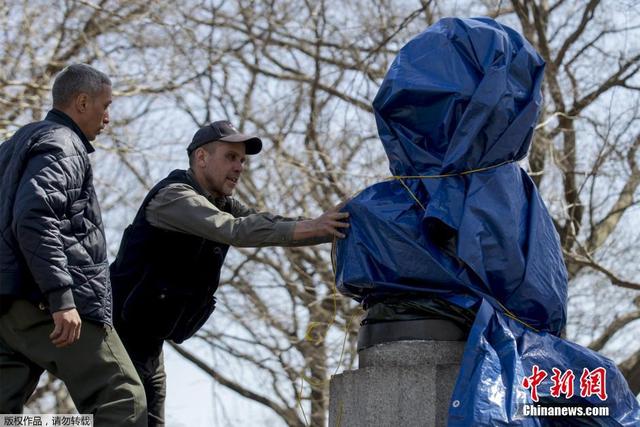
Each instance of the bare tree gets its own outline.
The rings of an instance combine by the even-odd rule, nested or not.
[[[640,347],[629,340],[633,330],[637,331],[640,315],[637,293],[640,288],[636,259],[638,255],[637,228],[640,177],[638,150],[640,146],[640,73],[640,46],[635,42],[640,34],[640,16],[630,3],[593,0],[586,2],[514,1],[510,3],[525,35],[534,45],[546,61],[545,80],[545,109],[529,158],[531,171],[554,215],[571,281],[571,296],[576,303],[570,306],[570,337],[579,340],[595,350],[603,350],[615,337],[624,341],[624,351],[610,353],[628,358],[619,365],[635,394],[640,392],[638,379]]]
[[[181,69],[166,52],[165,48],[175,32],[169,15],[175,2],[162,1],[150,2],[137,0],[124,2],[102,0],[94,2],[86,0],[30,1],[11,0],[0,4],[0,141],[4,141],[19,127],[31,121],[40,120],[51,105],[50,92],[53,77],[66,66],[75,62],[89,63],[106,72],[115,82],[114,93],[116,100],[124,98],[131,100],[129,108],[120,110],[111,118],[119,132],[132,133],[138,122],[153,113],[154,95],[158,93],[169,93],[195,77]],[[122,144],[117,132],[103,142],[96,178],[104,189],[107,182],[117,182],[117,178],[104,178],[105,174],[124,169],[140,174],[141,164],[134,164],[129,148],[132,144]],[[64,386],[51,375],[46,375],[29,403],[30,410],[66,413],[75,410]],[[123,185],[114,192],[104,191],[103,205],[116,204],[126,199],[126,190]]]
[[[640,314],[632,298],[639,285],[631,279],[637,271],[636,263],[617,262],[622,254],[629,261],[639,256],[630,216],[637,208],[639,175],[637,170],[638,114],[637,83],[640,51],[630,41],[637,37],[637,16],[614,3],[556,1],[470,2],[459,9],[448,9],[445,2],[348,1],[338,4],[326,2],[236,1],[208,9],[188,20],[208,31],[216,42],[199,47],[216,61],[193,94],[206,87],[206,96],[191,104],[179,103],[199,125],[216,116],[235,117],[245,129],[264,135],[270,143],[268,154],[252,161],[250,173],[239,195],[251,205],[289,212],[313,213],[351,195],[386,174],[386,163],[376,139],[370,104],[389,65],[401,45],[440,16],[472,12],[492,16],[521,30],[546,60],[545,105],[529,160],[530,170],[554,217],[571,277],[570,338],[620,359],[622,353],[613,346],[605,347],[614,337],[628,342]],[[232,377],[183,348],[177,350],[226,387],[273,410],[289,425],[323,425],[326,421],[327,379],[340,362],[346,369],[354,363],[358,310],[348,301],[334,295],[327,247],[279,250],[241,250],[234,253],[220,295],[220,309],[199,337],[221,352],[265,374],[259,386],[232,381]],[[633,390],[638,393],[638,347],[628,346],[621,367]],[[346,354],[341,361],[342,342],[334,337],[346,336]],[[608,295],[606,304],[593,304],[602,293]],[[611,95],[620,101],[612,106]]]
[[[395,40],[420,18],[424,7],[417,3],[412,10],[402,7],[391,10],[385,2],[342,2],[339,14],[326,2],[261,2],[239,1],[210,7],[202,4],[197,13],[184,14],[190,28],[209,36],[188,52],[200,58],[211,58],[211,72],[192,84],[188,95],[177,93],[176,101],[198,125],[218,117],[230,117],[243,130],[259,133],[267,143],[267,148],[251,162],[238,195],[248,205],[292,216],[317,214],[386,175],[387,163],[377,139],[370,103],[398,47]],[[351,367],[355,361],[355,339],[361,310],[355,303],[336,294],[328,245],[307,248],[235,250],[229,257],[224,282],[217,294],[219,308],[199,337],[227,358],[215,367],[184,346],[173,347],[225,387],[272,410],[288,425],[326,425],[328,402],[328,378],[340,367]],[[230,364],[254,372],[254,382],[237,381],[240,376],[228,371]]]
[[[47,374],[42,377],[39,386],[29,399],[26,406],[30,412],[37,413],[73,414],[77,412],[74,404],[70,397],[65,385],[51,374]]]

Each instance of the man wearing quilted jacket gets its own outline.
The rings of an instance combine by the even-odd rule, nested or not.
[[[24,404],[36,387],[41,374],[46,370],[64,381],[79,412],[93,414],[95,426],[146,426],[146,401],[143,388],[130,359],[112,325],[111,290],[104,233],[100,210],[92,180],[92,169],[88,155],[95,150],[91,143],[109,122],[108,108],[111,103],[111,81],[107,76],[85,64],[76,64],[63,69],[53,84],[53,108],[42,121],[25,125],[0,147],[0,413],[21,413]]]

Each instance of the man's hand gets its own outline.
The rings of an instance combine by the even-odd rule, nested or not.
[[[315,219],[297,222],[294,232],[294,240],[302,240],[310,238],[316,238],[331,237],[344,238],[345,234],[340,231],[350,226],[346,219],[350,216],[347,212],[338,212],[345,205],[342,203],[328,210]]]
[[[49,337],[54,345],[59,348],[67,346],[75,342],[80,338],[81,326],[81,319],[78,312],[75,308],[58,311],[52,314],[55,328]]]

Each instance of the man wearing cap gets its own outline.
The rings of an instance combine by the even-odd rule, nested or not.
[[[111,268],[114,305],[114,323],[144,384],[147,398],[150,426],[164,426],[164,406],[166,382],[161,348],[165,339],[180,343],[192,336],[206,321],[215,308],[215,293],[224,259],[229,247],[298,246],[329,242],[333,237],[344,238],[341,229],[348,227],[347,215],[334,208],[311,220],[299,220],[266,213],[257,213],[231,197],[243,170],[246,156],[260,153],[263,144],[258,137],[241,134],[227,121],[218,121],[198,129],[187,149],[190,168],[186,170],[175,170],[153,187],[144,200],[133,222],[125,231],[117,257]]]

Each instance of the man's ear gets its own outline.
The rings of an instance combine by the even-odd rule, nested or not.
[[[197,149],[196,147],[195,155],[196,165],[201,167],[205,165],[205,161],[208,154],[204,148],[202,147],[198,147]]]
[[[83,113],[87,111],[89,100],[89,95],[85,93],[81,93],[76,96],[75,101],[75,106],[76,110],[80,113]]]

